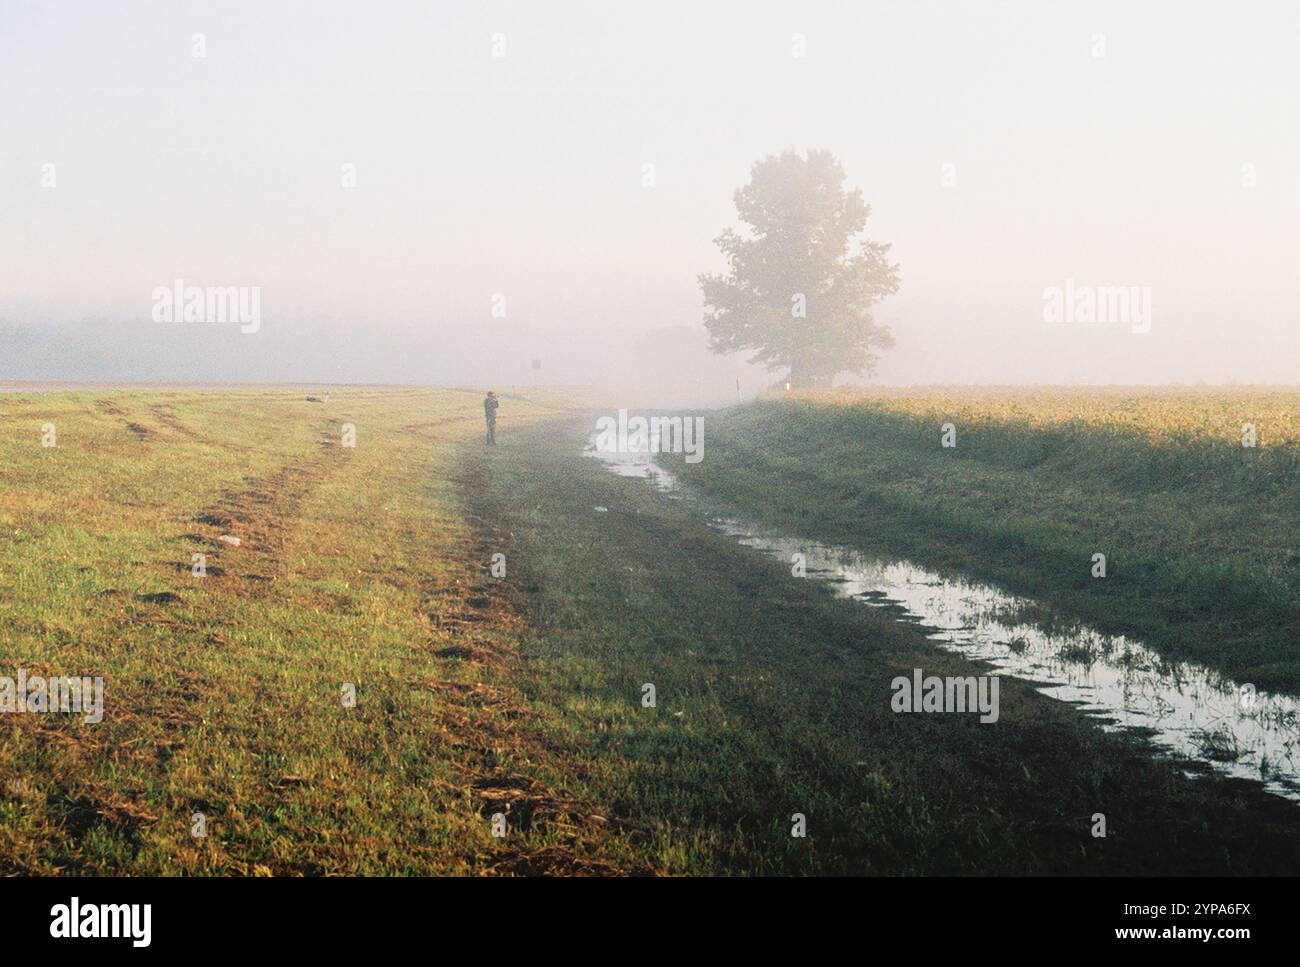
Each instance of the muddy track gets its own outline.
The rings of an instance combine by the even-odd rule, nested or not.
[[[426,439],[447,442],[459,439],[459,436],[451,437],[440,436],[438,432],[441,429],[472,423],[472,418],[468,416],[455,416],[446,418],[434,419],[407,424],[402,426],[403,431]]]
[[[245,445],[219,439],[196,430],[177,417],[168,404],[152,404],[149,408],[153,417],[157,422],[171,431],[203,445],[225,449],[236,452],[251,452],[253,448]]]
[[[513,647],[501,640],[502,632],[513,635],[524,631],[521,609],[522,592],[506,578],[488,578],[476,583],[458,582],[427,588],[428,607],[438,629],[449,634],[452,644],[437,646],[437,657],[481,668],[481,676],[499,679],[501,685],[447,681],[430,682],[450,704],[439,723],[446,742],[474,749],[482,762],[496,760],[501,747],[517,750],[521,761],[560,758],[571,772],[583,768],[581,749],[556,747],[535,721],[536,715],[508,683],[524,661]],[[636,835],[636,830],[595,804],[567,795],[528,775],[496,766],[466,770],[465,779],[481,815],[488,820],[500,814],[512,829],[559,833],[567,842],[535,849],[516,847],[506,839],[492,851],[485,865],[491,872],[524,875],[610,875],[654,873],[653,869],[621,867],[596,856],[593,847],[612,834]],[[466,513],[472,532],[461,553],[481,568],[498,551],[510,555],[511,538],[483,518]],[[469,465],[455,478],[467,504],[482,485],[481,468]]]
[[[104,399],[96,400],[96,407],[102,413],[112,418],[122,425],[122,428],[129,432],[141,441],[149,441],[157,438],[157,434],[152,428],[131,419],[129,414],[119,406],[111,401]]]
[[[262,474],[244,477],[239,484],[225,488],[219,500],[195,513],[189,530],[175,539],[189,544],[190,552],[204,554],[205,580],[233,578],[237,583],[234,593],[256,596],[283,574],[282,556],[287,535],[301,516],[302,504],[310,493],[349,456],[349,450],[339,454],[332,428],[338,421],[329,420],[318,426],[318,451]],[[192,561],[183,559],[175,564],[178,574],[190,576]],[[213,440],[213,445],[230,446]]]
[[[467,753],[462,771],[464,788],[472,795],[477,811],[488,821],[501,813],[511,829],[554,833],[570,843],[533,849],[516,845],[517,839],[508,837],[486,854],[477,851],[469,860],[476,866],[492,872],[613,875],[631,872],[593,855],[590,845],[616,827],[597,806],[566,796],[533,777],[479,764],[498,760],[502,749],[513,749],[521,759],[556,755],[532,721],[534,714],[507,682],[520,657],[504,638],[523,627],[504,582],[484,577],[478,580],[456,579],[425,583],[424,605],[439,633],[428,648],[453,669],[473,669],[472,677],[501,680],[498,685],[439,677],[426,683],[444,703],[432,724],[437,744]],[[206,547],[209,576],[238,581],[236,594],[265,595],[283,573],[282,552],[287,531],[300,519],[303,500],[340,465],[333,420],[321,431],[319,455],[244,481],[195,516],[196,536]],[[501,547],[500,537],[476,533],[461,549],[469,560],[489,560],[491,547]],[[227,546],[218,540],[224,534],[240,538],[240,547]]]
[[[268,474],[245,478],[240,486],[227,489],[219,501],[196,514],[193,520],[200,532],[186,535],[192,542],[203,545],[209,578],[232,577],[250,585],[248,593],[256,593],[283,575],[282,555],[286,537],[293,524],[300,516],[303,501],[332,469],[324,459],[318,458],[299,464],[283,466]],[[240,542],[237,546],[221,541],[221,537],[233,537]]]
[[[254,447],[221,439],[195,429],[176,416],[168,403],[157,403],[148,405],[149,418],[156,426],[132,418],[135,414],[127,411],[111,400],[101,399],[94,402],[99,412],[116,420],[126,430],[142,441],[166,440],[167,434],[164,430],[199,444],[238,453],[251,453]]]

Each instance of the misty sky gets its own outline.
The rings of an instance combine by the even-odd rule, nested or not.
[[[723,268],[712,239],[736,218],[731,197],[757,158],[788,148],[830,148],[874,208],[867,235],[893,244],[903,288],[878,309],[899,340],[876,372],[881,382],[1034,383],[1300,382],[1300,7],[1291,2],[1237,4],[816,2],[495,3],[487,2],[0,2],[0,377],[468,383],[629,379],[662,369],[725,385],[739,373],[753,389],[775,378],[693,358],[704,341],[697,274]],[[180,277],[193,284],[262,287],[262,331],[151,322],[151,291]],[[1126,325],[1044,322],[1043,289],[1069,280],[1079,285],[1151,287],[1151,332],[1137,336]],[[341,186],[342,165],[356,165],[356,189]],[[192,35],[204,34],[207,57],[192,57]],[[506,296],[506,318],[491,317],[495,293]],[[794,34],[806,37],[806,57],[793,56]],[[943,165],[954,165],[956,187],[942,184]],[[655,186],[643,186],[644,164],[654,164]]]

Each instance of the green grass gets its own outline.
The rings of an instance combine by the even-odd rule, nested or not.
[[[1300,691],[1300,452],[1293,443],[1247,451],[1232,442],[1185,432],[1156,440],[1125,425],[1063,420],[1033,424],[1002,419],[987,398],[974,394],[955,403],[958,446],[940,447],[940,418],[933,409],[910,411],[890,400],[766,400],[709,416],[707,460],[682,469],[692,484],[747,513],[809,537],[907,556],[932,567],[950,568],[994,580],[1107,631],[1135,635],[1167,656],[1198,661],[1242,682],[1290,692]],[[1095,552],[1106,555],[1107,577],[1093,578],[1090,565]],[[1055,404],[1069,413],[1069,396]]]
[[[214,394],[127,393],[0,397],[0,485],[0,672],[104,676],[106,713],[100,725],[67,715],[9,714],[0,723],[0,868],[8,872],[274,874],[462,872],[609,866],[597,835],[574,836],[558,825],[514,828],[506,841],[491,837],[489,816],[528,809],[580,813],[583,805],[557,800],[538,777],[557,754],[537,741],[510,678],[510,617],[491,583],[451,473],[456,446],[479,437],[482,411],[475,393],[346,391],[314,404],[301,393],[267,391]],[[514,421],[527,421],[555,411],[545,404],[510,401]],[[193,553],[207,554],[208,577],[190,576]],[[41,426],[55,423],[58,447],[41,447]],[[208,836],[191,837],[193,814],[207,815]],[[341,446],[344,423],[356,426],[356,448]],[[356,708],[343,707],[343,684],[357,686]],[[242,538],[239,548],[217,542],[222,533]]]
[[[885,616],[855,605],[702,527],[688,509],[578,456],[587,426],[572,395],[540,392],[504,401],[497,449],[483,448],[478,394],[434,390],[346,391],[314,404],[300,391],[140,392],[0,396],[0,671],[105,676],[104,722],[60,714],[0,716],[0,872],[29,874],[792,873],[1267,873],[1294,870],[1300,855],[1294,808],[1238,782],[1190,780],[1029,689],[1005,680],[999,724],[982,727],[966,716],[899,716],[888,711],[889,679],[917,667],[941,676],[972,671]],[[1108,838],[1090,837],[1092,813],[1107,814]],[[58,448],[40,446],[42,423],[56,423]],[[192,553],[207,554],[208,577],[190,576]],[[790,836],[793,813],[807,816],[808,837]],[[195,812],[208,816],[208,836],[190,835]],[[356,449],[341,446],[343,423],[357,426]],[[506,815],[508,836],[492,836],[491,816]],[[642,707],[643,684],[656,685],[657,707]],[[357,707],[341,702],[343,684],[357,685]],[[492,555],[505,554],[505,577],[490,574]]]
[[[593,460],[575,460],[591,422],[579,427],[539,425],[496,452],[467,455],[477,515],[509,550],[527,629],[521,647],[533,671],[523,686],[533,704],[555,710],[546,728],[587,752],[586,797],[609,803],[659,870],[678,873],[837,873],[844,874],[1281,872],[1295,869],[1300,830],[1293,807],[1244,785],[1212,778],[1193,781],[1016,681],[1004,679],[999,723],[983,726],[962,715],[898,715],[889,710],[890,680],[917,667],[937,676],[978,672],[878,611],[836,598],[823,585],[791,578],[787,567],[704,528],[689,507],[655,494],[643,480],[615,478]],[[791,837],[791,815],[807,816],[809,838]],[[1091,838],[1091,816],[1106,814],[1108,838]],[[658,707],[641,706],[643,684],[656,685]],[[778,490],[789,483],[769,476],[764,485]]]

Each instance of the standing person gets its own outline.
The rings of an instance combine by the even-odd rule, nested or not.
[[[488,391],[484,401],[484,408],[486,424],[486,443],[490,446],[495,446],[495,432],[496,412],[499,406],[499,400],[495,391]]]

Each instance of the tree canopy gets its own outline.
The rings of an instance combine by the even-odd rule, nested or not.
[[[846,190],[844,169],[830,151],[812,150],[804,156],[792,150],[768,157],[752,166],[750,182],[733,195],[739,217],[750,229],[744,236],[728,227],[715,241],[728,261],[728,273],[700,275],[711,351],[722,353],[755,351],[750,360],[771,370],[786,369],[788,382],[800,388],[830,385],[838,374],[870,372],[880,351],[894,344],[889,330],[874,321],[873,306],[899,287],[898,266],[887,261],[890,245],[859,239],[871,210],[858,189]]]

